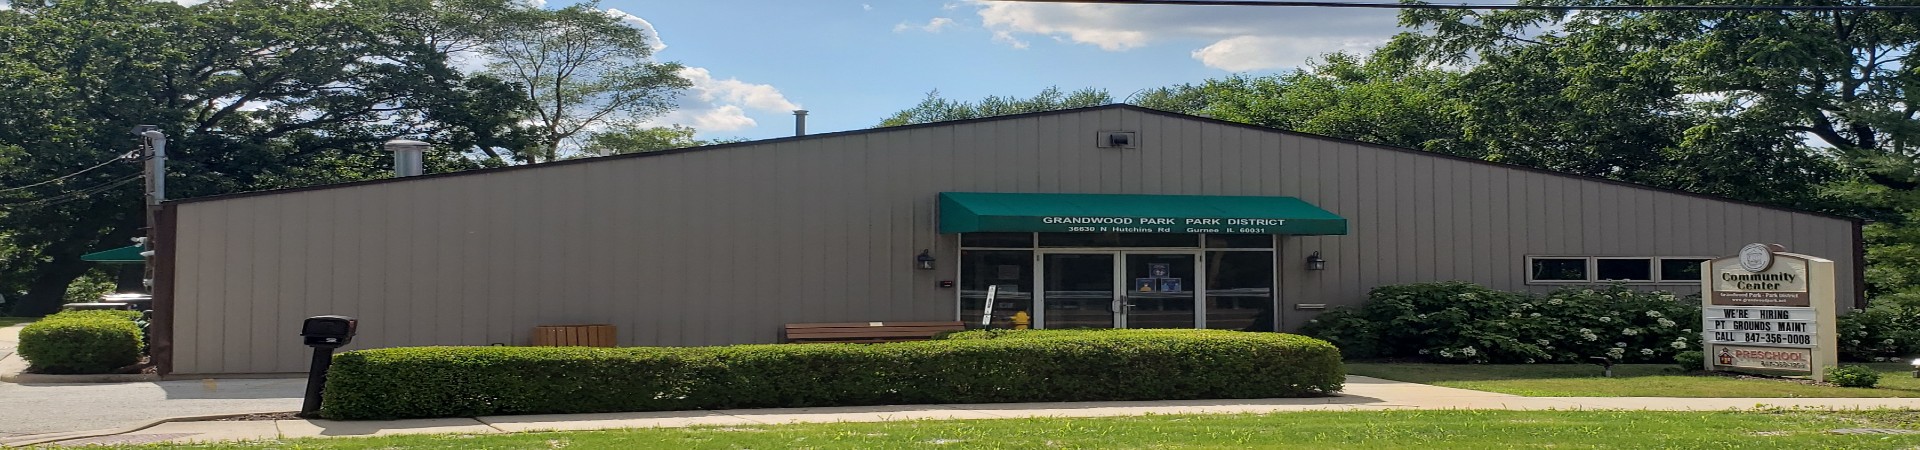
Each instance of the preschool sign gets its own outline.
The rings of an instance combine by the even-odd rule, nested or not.
[[[1778,244],[1749,244],[1736,255],[1703,262],[1703,338],[1708,370],[1755,370],[1810,375],[1817,381],[1824,381],[1824,367],[1837,364],[1834,328],[1836,303],[1833,262],[1829,260],[1787,252]]]

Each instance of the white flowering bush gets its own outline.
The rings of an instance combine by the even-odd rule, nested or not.
[[[1839,355],[1842,360],[1856,362],[1902,360],[1920,353],[1920,311],[1890,305],[1873,307],[1839,316],[1836,328],[1838,337]]]
[[[1503,292],[1464,282],[1447,282],[1386,286],[1375,289],[1363,307],[1337,309],[1321,315],[1302,332],[1337,344],[1349,358],[1405,358],[1462,363],[1511,363],[1586,362],[1588,357],[1603,356],[1622,362],[1672,362],[1674,354],[1701,348],[1696,330],[1701,322],[1698,297],[1682,298],[1667,293],[1637,291],[1621,287],[1563,289],[1543,295]]]

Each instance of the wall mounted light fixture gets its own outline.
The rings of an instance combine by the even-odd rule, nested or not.
[[[924,270],[930,270],[934,269],[935,258],[930,254],[930,250],[924,249],[915,258],[918,268]]]
[[[1306,258],[1306,265],[1308,270],[1324,270],[1326,265],[1326,260],[1321,257],[1321,252],[1316,250]]]

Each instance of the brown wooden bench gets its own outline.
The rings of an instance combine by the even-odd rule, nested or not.
[[[949,322],[871,322],[849,323],[805,323],[784,325],[784,341],[788,343],[816,343],[827,342],[850,343],[874,343],[928,340],[941,332],[960,331],[966,329],[962,322],[953,321]]]

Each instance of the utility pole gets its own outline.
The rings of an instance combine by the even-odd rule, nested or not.
[[[155,265],[153,260],[158,219],[161,204],[165,199],[165,167],[167,138],[157,125],[138,125],[132,131],[141,138],[140,152],[144,162],[145,194],[145,237],[138,240],[143,245],[141,255],[146,258],[142,279],[150,294],[156,291],[155,280]]]

